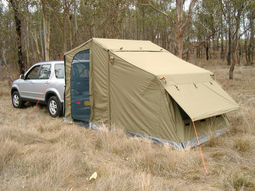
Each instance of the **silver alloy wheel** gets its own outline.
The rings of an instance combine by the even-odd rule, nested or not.
[[[20,106],[19,105],[20,99],[19,101],[19,96],[16,94],[14,94],[13,97],[13,105],[16,107]]]
[[[49,104],[49,110],[52,115],[55,115],[57,112],[58,107],[56,101],[55,100],[51,100]]]

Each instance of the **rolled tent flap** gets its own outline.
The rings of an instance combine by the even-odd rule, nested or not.
[[[165,88],[172,97],[189,116],[189,117],[195,121],[203,119],[210,117],[220,115],[232,111],[237,110],[239,107],[237,103],[217,84],[214,80],[213,82],[205,82],[188,84],[184,84],[173,86],[165,86]]]

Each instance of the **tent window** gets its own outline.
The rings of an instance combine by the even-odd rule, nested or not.
[[[178,105],[178,108],[182,117],[183,120],[189,120],[190,118],[187,114],[179,105],[180,104],[176,104]]]

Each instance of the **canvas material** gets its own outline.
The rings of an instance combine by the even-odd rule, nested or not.
[[[216,81],[212,80],[209,82],[193,83],[174,86],[164,86],[169,93],[190,117],[192,119],[195,121],[222,114],[238,109],[239,107],[231,97],[218,85]]]
[[[116,125],[121,126],[128,131],[155,137],[180,143],[188,140],[194,138],[194,130],[190,127],[186,126],[178,108],[178,103],[192,119],[197,121],[198,134],[202,135],[206,133],[205,129],[198,120],[218,115],[237,109],[238,105],[221,88],[211,76],[211,72],[188,63],[180,59],[158,46],[148,41],[118,40],[93,38],[89,41],[74,49],[65,54],[66,76],[65,107],[65,118],[71,118],[70,91],[70,75],[72,59],[79,51],[90,49],[91,66],[90,69],[90,91],[91,113],[90,122],[97,124],[104,123],[108,125]],[[226,128],[228,124],[225,119],[218,122],[217,128]],[[210,126],[209,119],[206,123]]]
[[[71,78],[71,69],[73,58],[77,53],[83,50],[86,50],[90,48],[91,44],[91,40],[90,40],[85,43],[74,49],[66,53],[65,54],[65,95],[64,102],[65,106],[64,107],[64,114],[66,118],[72,118],[71,111],[71,95],[70,90],[71,92],[71,86],[70,82]]]
[[[160,81],[163,83],[164,87],[175,100],[187,113],[194,121],[201,119],[218,115],[231,111],[238,109],[240,107],[235,102],[217,83],[212,77],[212,73],[208,71],[188,63],[167,52],[114,52],[115,55],[122,58],[126,61],[135,66],[147,72],[156,76],[160,79],[164,78],[165,79]]]
[[[91,63],[92,67],[90,71],[91,75],[90,75],[91,97],[92,101],[91,102],[91,109],[93,112],[91,116],[91,121],[94,123],[98,123],[103,122],[101,123],[109,124],[109,93],[108,88],[109,84],[108,75],[108,64],[109,56],[108,51],[105,50],[100,47],[96,44],[93,44],[93,47],[91,47],[92,57],[93,59]]]
[[[179,141],[178,137],[175,132],[176,125],[173,120],[171,120],[174,111],[169,111],[169,104],[165,97],[165,92],[163,87],[156,76],[144,71],[120,58],[115,55],[114,61],[110,66],[110,96],[111,124],[124,127],[126,131],[136,132],[141,134],[150,135],[157,137]],[[110,55],[114,55],[112,52]]]

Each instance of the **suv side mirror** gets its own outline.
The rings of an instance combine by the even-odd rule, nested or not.
[[[21,74],[19,77],[19,79],[24,79],[24,74]]]

